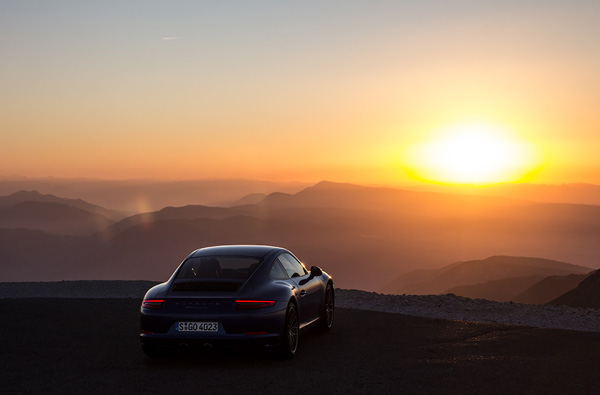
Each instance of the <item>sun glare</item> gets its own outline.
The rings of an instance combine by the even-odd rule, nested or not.
[[[489,125],[475,124],[469,124],[450,127],[441,131],[436,138],[410,146],[404,156],[404,167],[412,178],[432,182],[446,184],[464,184],[485,186],[498,183],[523,181],[540,167],[541,162],[539,152],[531,145],[518,140],[502,128]]]

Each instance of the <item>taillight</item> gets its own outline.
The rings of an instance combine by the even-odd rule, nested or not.
[[[275,303],[275,301],[257,300],[237,300],[235,301],[236,305],[236,309],[242,310],[251,309],[257,309],[269,307],[273,306]]]
[[[164,300],[160,299],[150,299],[146,300],[143,300],[142,304],[142,308],[153,309],[157,309],[161,308],[164,302]]]

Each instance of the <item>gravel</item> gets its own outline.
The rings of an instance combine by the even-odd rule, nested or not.
[[[600,332],[600,309],[573,308],[565,306],[521,304],[496,302],[482,299],[471,299],[450,294],[442,295],[390,295],[356,290],[336,289],[336,307],[393,313],[416,316],[464,321],[485,322],[546,328],[565,329],[580,331]],[[86,281],[36,282],[0,283],[0,298],[134,298],[141,299],[147,290],[158,282],[148,281],[109,281],[96,280]]]
[[[546,328],[565,329],[583,331],[600,332],[600,309],[576,308],[565,306],[525,304],[498,302],[481,299],[471,299],[450,294],[442,295],[388,295],[356,290],[337,290],[336,297],[336,306],[347,308],[386,312],[425,317],[466,321],[485,322]]]

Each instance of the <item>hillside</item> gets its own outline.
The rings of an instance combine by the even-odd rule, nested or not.
[[[260,203],[264,206],[275,208],[304,207],[362,209],[377,211],[394,211],[398,210],[402,212],[430,216],[442,213],[447,215],[456,210],[463,210],[468,207],[467,212],[474,214],[492,207],[504,206],[528,203],[506,198],[484,197],[431,192],[418,192],[407,190],[382,187],[367,187],[351,184],[322,181],[313,186],[306,188],[295,194],[274,193],[269,195]],[[443,206],[436,205],[442,201],[445,202]]]
[[[7,196],[0,196],[0,209],[4,209],[13,206],[26,202],[36,202],[60,204],[83,210],[106,217],[113,221],[118,221],[128,216],[129,214],[125,212],[108,209],[94,204],[92,204],[80,199],[71,199],[59,197],[49,194],[42,194],[36,190],[26,191],[28,190],[22,190]]]
[[[435,270],[421,271],[400,276],[385,287],[382,292],[396,294],[436,294],[460,291],[467,293],[469,297],[484,297],[483,293],[487,292],[491,295],[506,287],[518,285],[516,292],[513,296],[511,291],[503,291],[505,295],[496,297],[506,300],[516,295],[546,276],[590,272],[590,268],[546,259],[538,258],[503,256],[495,256],[480,260],[458,262]],[[471,286],[471,288],[458,288],[456,287]],[[489,283],[502,280],[504,281],[499,283]],[[478,296],[475,291],[483,294]],[[510,279],[510,285],[506,280]]]
[[[594,308],[596,309],[600,308],[600,270],[596,271],[580,283],[577,287],[566,293],[551,301],[550,304],[561,305],[565,305],[573,307]]]
[[[243,196],[242,198],[229,202],[224,202],[221,204],[225,207],[229,207],[256,204],[260,202],[265,199],[268,195],[264,193],[254,193]]]
[[[289,193],[295,193],[309,185],[308,183],[292,182],[276,182],[260,180],[238,179],[213,179],[180,181],[118,180],[44,178],[36,179],[24,178],[0,179],[0,195],[9,194],[22,190],[30,190],[34,189],[42,193],[65,197],[83,199],[89,202],[93,202],[102,206],[134,213],[156,211],[168,206],[202,205],[225,206],[238,199],[252,193],[260,193],[267,194],[278,191]]]
[[[517,303],[542,304],[547,303],[557,298],[567,292],[575,288],[586,278],[591,274],[570,274],[572,275],[560,276],[550,276],[545,278],[523,291],[511,300]]]
[[[106,237],[111,237],[129,228],[143,224],[147,224],[160,221],[179,220],[212,219],[222,219],[242,214],[244,212],[228,208],[214,207],[210,207],[198,205],[190,205],[182,207],[167,207],[155,212],[149,212],[133,215],[122,220],[105,230]]]
[[[33,201],[25,201],[0,210],[0,228],[16,229],[20,228],[44,231],[50,233],[66,235],[91,235],[105,229],[115,222],[102,215],[94,213],[89,211],[64,204]]]
[[[385,292],[444,292],[455,286],[470,285],[513,277],[541,275],[538,270],[528,271],[519,270],[491,276],[476,272],[465,282],[443,282],[433,289],[417,290],[408,288],[431,280],[431,274],[450,262],[465,262],[474,257],[489,256],[542,256],[583,266],[600,261],[600,247],[595,236],[600,232],[600,206],[534,204],[516,200],[433,193],[322,182],[295,194],[273,193],[258,203],[231,207],[186,206],[172,207],[127,218],[85,241],[91,244],[85,263],[74,259],[69,249],[59,249],[52,251],[58,259],[72,266],[73,279],[102,279],[163,280],[170,275],[178,263],[192,250],[213,244],[271,244],[289,248],[307,264],[320,266],[334,276],[337,286],[378,291],[396,278],[403,278],[398,286]],[[562,271],[544,273],[544,276],[575,273],[569,268]],[[12,261],[3,261],[1,265],[11,265]],[[37,261],[43,262],[45,257],[39,256]],[[52,271],[51,266],[41,270]]]
[[[463,285],[450,288],[444,292],[474,299],[484,299],[501,302],[507,302],[512,300],[519,294],[544,278],[541,274],[534,276],[530,276],[514,277],[491,281],[470,285]]]

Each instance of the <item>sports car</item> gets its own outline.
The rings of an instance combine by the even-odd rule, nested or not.
[[[325,331],[331,329],[334,319],[334,289],[332,277],[317,266],[312,266],[309,271],[298,258],[287,249],[272,246],[234,245],[201,248],[188,255],[178,267],[168,281],[157,285],[147,291],[140,308],[140,338],[143,351],[150,357],[161,356],[179,346],[186,347],[198,345],[210,348],[218,343],[226,341],[258,341],[279,350],[283,356],[292,357],[297,353],[300,331],[310,327],[317,327]]]

